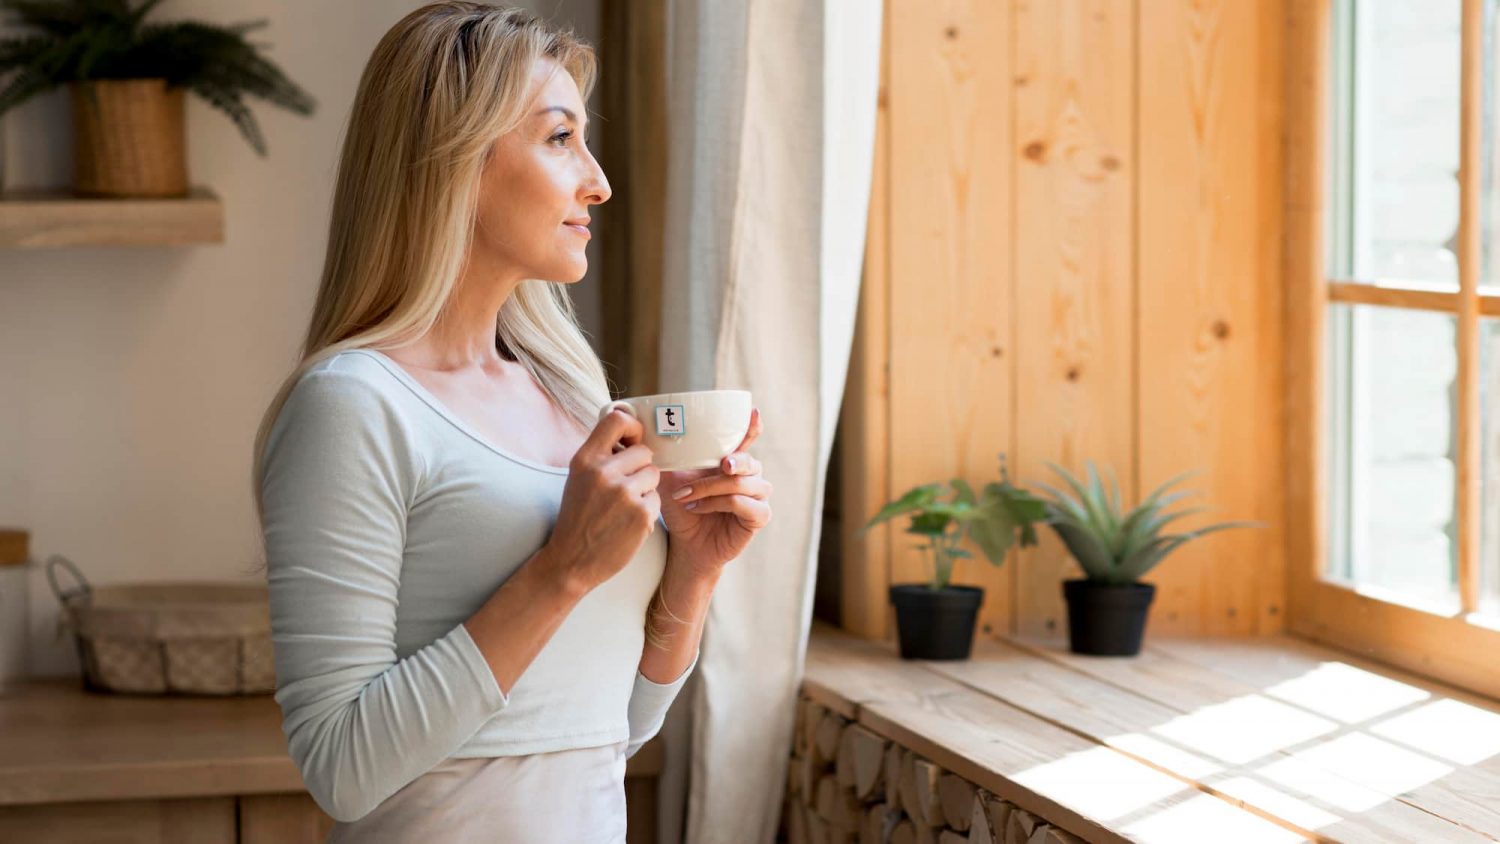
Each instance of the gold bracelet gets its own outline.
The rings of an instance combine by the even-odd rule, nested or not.
[[[678,617],[666,606],[660,583],[648,605],[647,615],[646,634],[647,641],[652,645],[663,650],[667,649],[676,632],[664,634],[657,632],[655,623],[658,610],[674,622],[681,625],[687,625],[691,623]]]

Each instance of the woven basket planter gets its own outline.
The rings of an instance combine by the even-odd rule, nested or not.
[[[164,79],[126,79],[70,82],[75,149],[74,193],[79,196],[102,197],[183,197],[188,191],[183,88],[168,88]]]
[[[90,586],[74,565],[65,558],[54,554],[47,562],[47,575],[63,608],[63,621],[74,633],[84,671],[85,688],[93,691],[141,694],[232,695],[274,693],[275,679],[271,642],[268,589],[256,584],[201,582],[165,582]],[[54,572],[57,566],[65,567],[80,585],[68,591],[60,587]]]

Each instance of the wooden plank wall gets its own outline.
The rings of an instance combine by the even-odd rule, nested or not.
[[[1016,223],[1010,245],[1016,289],[1016,461],[1022,479],[1055,479],[1045,465],[1048,460],[1074,469],[1090,458],[1113,468],[1123,491],[1134,489],[1133,446],[1137,422],[1133,406],[1136,393],[1133,198],[1136,164],[1133,111],[1135,23],[1132,4],[1108,0],[1033,0],[1013,4],[1016,49],[1010,108],[1017,114],[1012,150],[1018,175],[1013,196]],[[1041,548],[1014,572],[1020,583],[1017,619],[1024,630],[1064,623],[1058,584],[1066,572],[1066,555],[1051,531],[1043,531]]]
[[[1011,16],[989,13],[986,3],[939,5],[892,0],[887,98],[889,141],[884,178],[889,227],[883,239],[888,247],[889,311],[886,319],[889,378],[888,401],[883,410],[888,419],[889,483],[897,490],[957,475],[973,478],[996,474],[999,452],[1009,450],[1014,431],[1011,267],[1000,251],[1012,226],[1010,197],[1015,166],[997,143],[1011,134],[1011,110],[994,107],[995,93],[1007,86]],[[955,579],[987,588],[980,624],[1007,624],[1012,580],[1005,571],[959,563]],[[889,569],[895,583],[929,578],[931,563],[902,532],[893,530]]]
[[[1186,469],[1204,468],[1200,482],[1216,514],[1267,521],[1267,529],[1220,533],[1162,565],[1162,627],[1188,632],[1239,633],[1279,629],[1284,611],[1282,432],[1280,225],[1282,172],[1280,128],[1283,13],[1279,3],[1190,3],[1177,0],[1144,0],[1140,4],[1138,255],[1139,470],[1143,481],[1153,485]]]
[[[1177,553],[1151,576],[1160,588],[1152,631],[1260,634],[1281,629],[1284,594],[1280,250],[1283,3],[1222,0],[949,0],[887,0],[888,23],[866,277],[840,436],[844,470],[843,625],[867,637],[894,636],[886,587],[929,577],[928,563],[900,528],[855,538],[854,532],[883,502],[920,483],[963,476],[977,487],[997,477],[997,453],[1006,451],[1021,482],[1054,481],[1046,461],[1080,472],[1090,458],[1115,472],[1128,503],[1182,470],[1201,470],[1190,482],[1214,510],[1185,524],[1220,518],[1260,518],[1269,528],[1215,534]],[[979,556],[957,564],[955,582],[984,585],[983,632],[1048,633],[1065,625],[1059,582],[1077,571],[1048,530],[1043,541],[995,570]]]

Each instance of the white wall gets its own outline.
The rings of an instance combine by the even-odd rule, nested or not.
[[[260,553],[249,483],[250,450],[257,422],[274,389],[292,365],[318,283],[341,132],[361,69],[378,38],[418,0],[171,0],[153,12],[152,19],[191,18],[225,23],[266,17],[271,24],[251,37],[272,44],[267,55],[319,101],[316,114],[305,119],[252,100],[269,144],[268,158],[259,159],[222,114],[190,96],[187,114],[191,180],[214,190],[224,202],[227,238],[223,244],[191,247],[0,250],[0,524],[29,529],[36,561],[56,552],[72,558],[96,584],[145,579],[241,579]],[[0,117],[4,187],[66,185],[70,178],[71,142],[65,95],[55,91]],[[47,676],[78,671],[72,641],[54,637],[57,603],[39,568],[32,571],[30,672]],[[599,0],[535,0],[525,4],[596,43]],[[590,334],[598,324],[597,284],[593,270],[573,291]]]

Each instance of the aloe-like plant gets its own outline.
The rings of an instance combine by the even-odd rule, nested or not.
[[[1052,495],[1045,503],[1051,525],[1090,580],[1110,584],[1125,584],[1137,582],[1169,554],[1189,541],[1209,533],[1232,528],[1265,526],[1260,521],[1223,521],[1180,533],[1163,534],[1163,527],[1176,520],[1208,508],[1193,507],[1170,512],[1163,512],[1172,503],[1194,493],[1187,491],[1167,493],[1168,489],[1195,473],[1190,471],[1169,479],[1128,512],[1123,512],[1118,485],[1110,472],[1108,493],[1092,461],[1087,464],[1087,484],[1053,463],[1046,464],[1063,479],[1075,495],[1040,482],[1035,485]]]
[[[963,478],[954,478],[946,484],[936,482],[914,487],[895,500],[887,504],[860,529],[861,533],[884,521],[903,514],[910,514],[910,523],[906,532],[927,538],[927,543],[918,547],[931,552],[932,574],[928,586],[935,590],[948,586],[954,561],[960,558],[971,558],[972,554],[959,546],[965,537],[971,539],[993,565],[1001,565],[1009,549],[1018,539],[1022,547],[1036,544],[1035,523],[1045,521],[1047,513],[1045,501],[1010,483],[1004,456],[1000,454],[1000,481],[987,483],[978,496]],[[952,494],[951,500],[941,500]]]
[[[0,8],[16,15],[11,21],[39,31],[0,38],[0,78],[11,77],[0,89],[0,114],[45,90],[64,83],[106,79],[163,78],[168,86],[187,88],[227,115],[258,154],[265,155],[265,142],[255,118],[242,99],[246,93],[305,116],[314,110],[314,100],[257,51],[259,46],[246,41],[245,34],[267,24],[261,20],[222,26],[190,21],[144,23],[144,17],[162,0],[147,0],[134,8],[131,0],[0,0]]]

